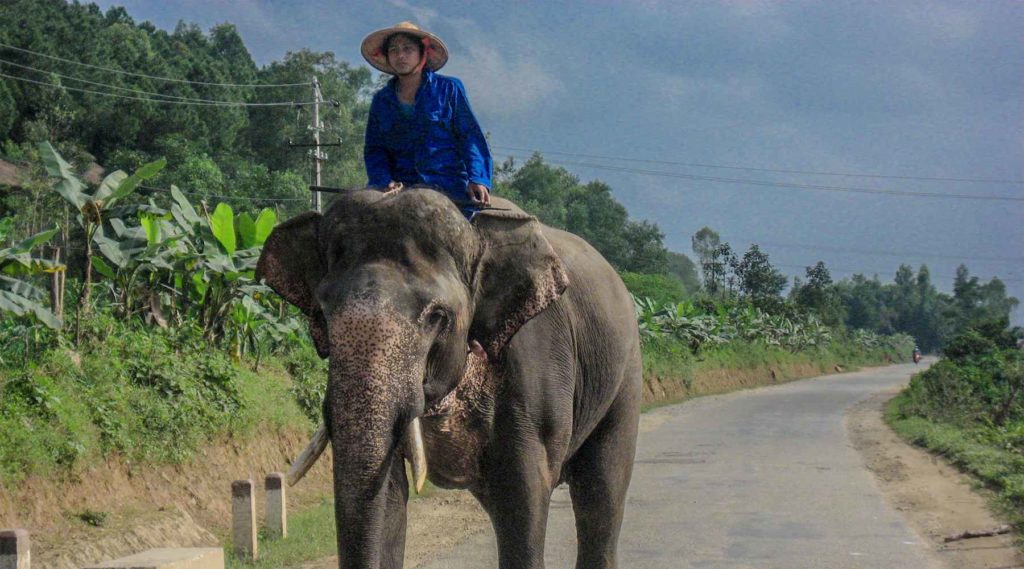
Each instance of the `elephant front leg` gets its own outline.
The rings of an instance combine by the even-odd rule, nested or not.
[[[550,500],[553,487],[544,449],[539,443],[532,445],[520,441],[515,446],[532,448],[511,449],[510,454],[489,462],[485,475],[485,488],[473,492],[489,515],[496,534],[500,569],[544,569],[545,536]]]
[[[405,543],[407,522],[407,506],[409,487],[404,460],[399,459],[393,461],[388,479],[381,556],[381,569],[402,569],[404,562]]]

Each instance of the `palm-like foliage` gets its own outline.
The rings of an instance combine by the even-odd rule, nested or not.
[[[832,341],[833,331],[811,315],[795,319],[781,315],[771,315],[752,305],[730,306],[724,303],[716,304],[714,313],[706,313],[699,307],[691,302],[669,303],[660,306],[650,298],[633,297],[642,339],[664,336],[673,338],[686,344],[694,354],[708,347],[719,346],[734,340],[765,344],[796,351],[827,344]]]
[[[45,259],[32,256],[32,249],[48,241],[58,232],[55,228],[32,236],[10,247],[0,248],[0,310],[12,313],[19,316],[30,314],[47,326],[56,329],[61,327],[61,322],[45,305],[46,293],[25,278],[42,273],[51,273],[64,270],[64,265]],[[0,219],[0,243],[5,242],[10,228],[10,221]]]

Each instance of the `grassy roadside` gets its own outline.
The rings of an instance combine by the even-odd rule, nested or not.
[[[884,415],[885,420],[895,432],[910,443],[930,450],[973,477],[993,493],[992,508],[1008,519],[1018,532],[1024,532],[1024,455],[995,444],[985,430],[963,428],[946,423],[934,422],[921,417],[906,416],[902,409],[907,402],[908,394],[902,393],[887,403]]]
[[[336,537],[333,502],[329,497],[325,497],[318,506],[289,514],[288,523],[289,534],[302,538],[268,540],[261,529],[259,537],[258,560],[250,562],[239,559],[232,554],[233,546],[230,536],[224,542],[226,569],[254,568],[263,569],[275,569],[297,565],[336,554]]]

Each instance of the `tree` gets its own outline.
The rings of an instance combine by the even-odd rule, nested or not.
[[[668,267],[668,253],[663,244],[664,235],[656,225],[645,220],[640,222],[634,221],[629,221],[624,228],[624,238],[627,244],[627,257],[622,268],[628,271],[653,274],[666,274]]]
[[[684,254],[670,251],[668,253],[668,273],[682,283],[688,294],[693,294],[700,290],[701,285],[696,266],[692,260]]]
[[[7,86],[8,81],[0,82],[0,140],[7,139],[14,125],[17,118],[17,106],[14,98],[10,90]]]
[[[704,277],[705,287],[715,269],[710,264],[715,251],[720,244],[720,237],[718,233],[705,225],[693,235],[691,239],[691,246]]]
[[[782,305],[781,293],[787,284],[787,278],[770,264],[768,256],[756,244],[752,244],[750,248],[735,265],[734,270],[741,294],[757,306],[768,312],[776,311]]]
[[[736,264],[736,259],[729,243],[721,243],[711,251],[702,266],[704,277],[704,289],[712,296],[722,296],[732,292],[733,280],[728,271]]]
[[[843,318],[843,309],[841,300],[827,268],[823,262],[819,261],[813,266],[806,267],[806,283],[795,283],[791,296],[796,304],[818,315],[822,322],[830,326],[838,326],[842,324]]]

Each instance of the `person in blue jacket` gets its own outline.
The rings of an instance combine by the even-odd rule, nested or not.
[[[435,73],[448,61],[447,48],[439,38],[409,22],[402,22],[393,27],[374,31],[362,41],[361,51],[365,59],[378,70],[394,76],[373,98],[366,127],[364,154],[369,186],[388,191],[410,186],[429,186],[441,191],[457,202],[471,202],[463,211],[468,216],[490,201],[492,161],[486,140],[469,104],[464,86],[459,79]]]

